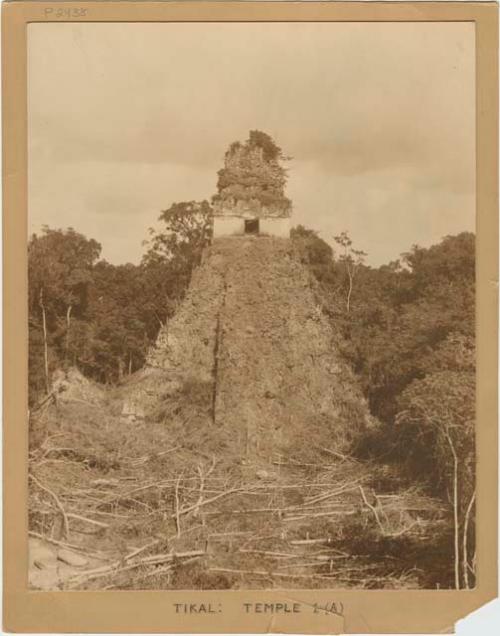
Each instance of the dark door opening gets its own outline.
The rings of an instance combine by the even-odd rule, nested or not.
[[[259,234],[259,219],[248,219],[246,220],[245,221],[245,234]]]

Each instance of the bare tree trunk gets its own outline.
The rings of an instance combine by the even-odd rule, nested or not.
[[[65,354],[65,361],[67,361],[69,348],[70,335],[71,317],[72,305],[69,305],[67,310],[66,317],[66,329],[67,329],[66,333]]]
[[[46,391],[48,395],[50,393],[49,380],[48,354],[47,334],[46,321],[46,314],[45,307],[43,299],[43,288],[41,288],[39,298],[39,305],[42,311],[42,323],[43,327],[44,347],[44,359],[45,377]]]
[[[128,371],[128,375],[130,376],[132,372],[132,357],[130,352],[129,354],[129,360]]]
[[[118,360],[118,379],[120,382],[123,378],[123,371],[124,363],[122,359],[120,357]]]
[[[452,452],[454,464],[453,465],[453,504],[454,526],[454,560],[455,582],[455,588],[460,590],[460,566],[459,533],[458,504],[458,458],[450,435],[447,429],[446,433],[446,437]]]
[[[163,328],[164,324],[164,322],[162,322],[162,321],[159,317],[156,311],[154,311],[155,316],[157,319],[160,325],[160,328]]]
[[[351,312],[350,311],[350,300],[352,292],[353,286],[353,275],[349,269],[348,267],[349,286],[347,298],[347,313]]]
[[[175,484],[175,512],[176,534],[177,538],[181,538],[180,510],[179,489],[180,482],[183,474],[179,474]]]
[[[475,491],[474,491],[468,505],[465,516],[463,532],[463,560],[462,564],[463,572],[464,587],[469,590],[469,582],[468,571],[469,567],[468,556],[468,544],[467,546],[468,538],[468,531],[470,515],[474,503],[475,497]]]

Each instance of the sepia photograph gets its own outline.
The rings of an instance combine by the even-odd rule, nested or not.
[[[476,587],[476,43],[474,22],[96,22],[36,22],[27,27],[29,435],[28,485],[29,587],[31,591],[360,589],[365,590],[470,590]]]

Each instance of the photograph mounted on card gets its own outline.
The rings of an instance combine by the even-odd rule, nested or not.
[[[6,627],[16,631],[227,632],[341,633],[389,631],[442,631],[496,595],[496,347],[496,289],[487,282],[497,279],[496,5],[467,3],[147,3],[14,3],[3,7],[5,252],[5,441]]]

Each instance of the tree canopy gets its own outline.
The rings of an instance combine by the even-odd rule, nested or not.
[[[141,265],[114,265],[99,259],[101,247],[97,241],[88,239],[71,228],[55,230],[45,227],[40,235],[32,235],[28,245],[29,293],[29,357],[30,403],[34,403],[50,386],[50,377],[57,368],[75,366],[92,379],[105,383],[114,383],[143,365],[149,349],[154,343],[159,329],[172,316],[188,285],[193,269],[199,262],[203,248],[209,243],[212,230],[211,208],[208,203],[191,201],[174,204],[160,214],[161,228],[151,233]]]
[[[262,147],[264,159],[267,161],[277,160],[283,157],[282,149],[278,146],[272,137],[268,134],[259,130],[250,130],[249,137],[247,143],[251,146]]]

